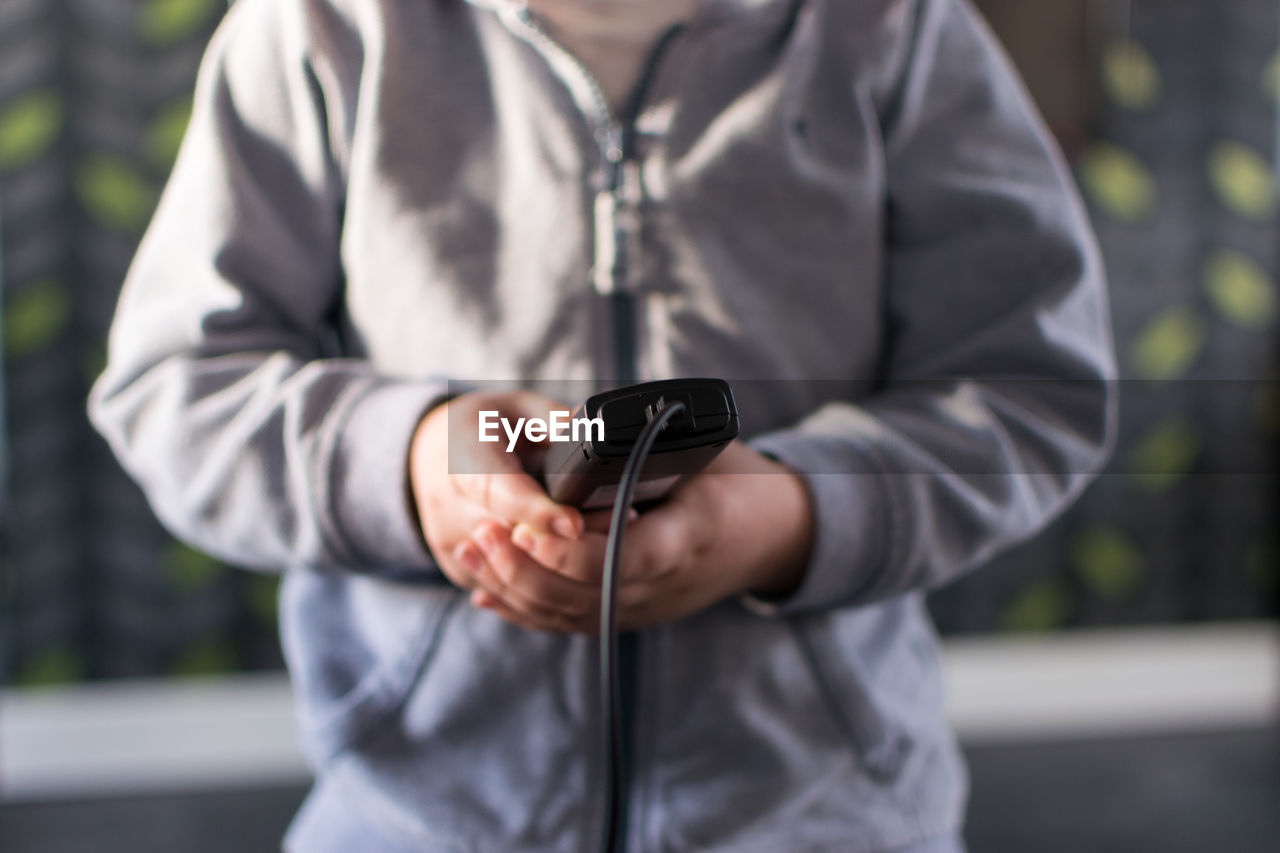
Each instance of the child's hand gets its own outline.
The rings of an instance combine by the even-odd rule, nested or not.
[[[486,589],[524,617],[559,625],[579,614],[597,611],[599,594],[596,587],[549,571],[528,558],[491,565],[483,556],[491,541],[509,541],[509,530],[520,524],[534,526],[565,543],[579,540],[586,524],[578,510],[555,503],[524,467],[534,454],[527,447],[508,454],[503,443],[479,443],[477,429],[480,410],[498,410],[503,417],[546,417],[553,408],[565,408],[546,398],[526,391],[497,394],[469,393],[434,408],[420,423],[410,449],[410,483],[425,539],[445,575],[462,589]]]
[[[747,592],[778,596],[794,589],[802,579],[813,537],[813,512],[807,488],[797,473],[735,441],[707,469],[684,484],[666,503],[644,513],[630,525],[625,540],[618,600],[619,627],[628,630],[682,618],[728,597]],[[533,524],[518,524],[509,535],[486,543],[485,561],[504,574],[516,577],[528,569],[530,557],[539,570],[548,570],[573,583],[598,588],[607,530],[607,514],[599,513],[579,539],[560,538]],[[598,611],[553,625],[527,618],[508,597],[485,592],[475,596],[476,602],[525,627],[593,633],[598,629]]]

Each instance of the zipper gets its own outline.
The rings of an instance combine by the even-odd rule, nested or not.
[[[616,385],[627,385],[637,382],[635,298],[628,285],[627,278],[639,235],[638,211],[639,193],[637,166],[629,142],[634,130],[618,122],[603,135],[602,152],[606,165],[606,186],[595,195],[593,215],[593,259],[591,283],[596,292],[608,300],[613,344],[614,363],[613,368]]]
[[[522,1],[515,9],[515,18],[526,39],[579,78],[589,94],[586,115],[593,124],[605,181],[594,197],[592,215],[592,265],[589,285],[608,302],[613,346],[613,378],[619,386],[638,381],[635,296],[628,285],[628,274],[639,243],[639,172],[634,150],[635,124],[660,60],[684,26],[676,24],[663,33],[646,58],[622,115],[617,117],[597,80],[585,65],[543,28]],[[607,853],[624,853],[629,832],[630,785],[640,636],[635,631],[619,634],[618,656],[622,763],[618,769],[619,785],[615,832]]]
[[[638,204],[640,199],[638,164],[634,158],[634,124],[660,61],[672,41],[685,27],[676,23],[662,34],[646,58],[621,117],[616,115],[594,75],[582,62],[547,32],[524,2],[514,5],[514,20],[522,35],[551,58],[553,66],[567,71],[586,87],[588,105],[581,105],[592,125],[605,180],[593,199],[592,217],[592,265],[589,284],[610,303],[614,381],[621,386],[637,382],[635,299],[626,281],[639,236]]]
[[[614,375],[618,385],[632,384],[638,381],[635,296],[628,286],[627,275],[639,245],[639,204],[641,197],[638,167],[634,152],[635,122],[661,58],[682,27],[677,24],[663,34],[647,56],[639,78],[634,86],[621,122],[612,123],[602,142],[607,179],[605,188],[596,196],[594,228],[595,248],[592,283],[597,292],[609,299],[614,349]],[[623,760],[619,775],[622,782],[619,800],[616,841],[609,853],[621,853],[627,848],[631,771],[633,753],[640,646],[638,632],[624,632],[619,635],[618,656],[622,754]]]

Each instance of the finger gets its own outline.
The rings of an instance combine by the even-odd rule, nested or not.
[[[527,557],[546,570],[577,584],[585,585],[594,590],[599,586],[607,540],[604,535],[597,533],[586,533],[580,540],[572,541],[556,536],[529,524],[519,524],[511,531],[512,545],[520,549]]]
[[[625,608],[619,607],[617,618],[617,631],[622,632],[628,632],[641,630],[674,621],[684,615],[673,611],[670,606],[661,606],[651,603],[646,606],[639,606],[631,608]]]
[[[528,600],[519,590],[514,590],[507,586],[476,544],[465,541],[457,550],[460,563],[467,567],[475,580],[474,591],[480,591],[503,602],[508,609],[519,613],[528,620],[554,622],[567,618],[565,614],[554,609],[548,608],[537,602]]]
[[[702,597],[694,584],[672,582],[672,577],[680,578],[676,575],[656,582],[620,586],[618,591],[617,606],[617,621],[620,631],[633,631],[677,620],[711,604],[713,600]]]
[[[505,620],[527,630],[563,634],[574,633],[573,627],[565,621],[532,618],[509,606],[501,599],[484,590],[475,590],[471,596],[471,602],[475,607],[491,611]]]
[[[472,582],[467,588],[471,589],[473,593],[479,591],[486,592],[496,597],[502,597],[505,593],[504,584],[488,563],[478,546],[474,542],[466,541],[459,545],[455,552],[458,563],[464,567]]]
[[[612,510],[600,510],[584,514],[584,534],[576,541],[565,540],[531,524],[518,524],[512,531],[512,542],[542,566],[574,580],[596,586],[600,583],[607,535],[610,530]],[[628,524],[639,518],[639,513],[632,507],[628,512]]]
[[[599,592],[596,586],[566,578],[540,565],[512,543],[509,532],[496,523],[487,523],[479,526],[473,533],[473,539],[479,546],[488,564],[492,566],[506,591],[539,610],[577,618],[589,617],[599,609]],[[508,594],[508,601],[514,605],[518,603]]]
[[[454,585],[465,590],[473,590],[478,584],[477,576],[479,569],[479,563],[482,559],[476,547],[468,542],[460,543],[450,554],[441,554],[438,560],[441,570]]]
[[[677,601],[685,595],[686,590],[672,574],[652,581],[635,582],[619,586],[616,600],[619,614],[625,614],[628,618],[637,619],[648,618],[655,609],[673,607]]]
[[[492,514],[513,526],[521,522],[530,522],[568,539],[578,539],[583,531],[583,520],[580,512],[574,508],[555,503],[533,477],[523,472],[516,463],[515,469],[508,468],[501,472],[493,472],[455,475],[454,479],[460,493]],[[506,456],[501,450],[495,453]]]
[[[700,555],[694,553],[696,540],[692,534],[692,515],[685,508],[663,505],[642,514],[629,528],[625,541],[620,574],[621,585],[648,582],[663,577],[690,560],[698,559]]]
[[[584,532],[594,532],[604,534],[608,533],[611,525],[612,515],[612,510],[596,510],[583,514],[584,526]],[[627,517],[628,523],[633,522],[639,518],[639,512],[632,506],[628,511]]]

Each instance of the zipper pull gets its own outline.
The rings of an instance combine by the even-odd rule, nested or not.
[[[622,162],[624,155],[624,132],[621,123],[613,121],[603,130],[598,138],[601,145],[601,154],[605,162],[609,164],[606,168],[611,172],[616,169],[618,164]]]

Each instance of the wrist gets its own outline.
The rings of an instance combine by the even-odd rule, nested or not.
[[[419,522],[420,532],[425,540],[426,532],[426,509],[428,504],[425,492],[446,445],[439,440],[440,431],[446,427],[449,402],[446,400],[427,411],[418,422],[411,440],[408,460],[409,472],[408,480],[410,501]]]
[[[745,593],[764,598],[782,598],[799,588],[805,576],[812,549],[815,523],[812,497],[801,475],[778,463],[778,472],[767,476],[766,488],[772,513],[763,528],[769,534],[761,553],[762,557],[751,574]]]

